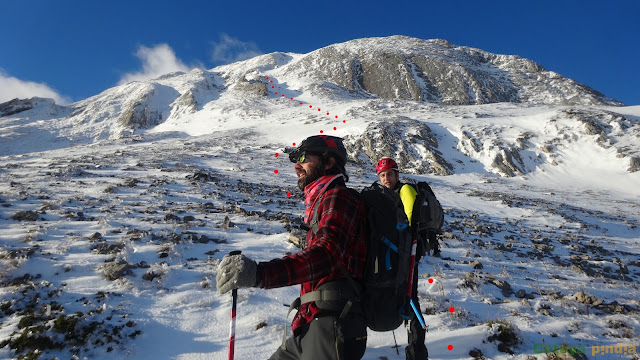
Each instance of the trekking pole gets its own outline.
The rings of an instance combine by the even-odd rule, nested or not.
[[[230,323],[229,346],[229,350],[228,359],[233,360],[234,358],[235,335],[236,321],[237,294],[237,289],[232,289],[232,307]],[[232,251],[227,255],[239,255],[242,251],[237,250],[236,251]]]
[[[409,276],[407,295],[409,299],[410,304],[416,316],[422,327],[426,330],[427,326],[421,314],[418,310],[413,300],[413,281],[415,268],[417,247],[417,237],[413,235],[412,241]]]

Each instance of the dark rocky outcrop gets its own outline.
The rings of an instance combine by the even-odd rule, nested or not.
[[[387,156],[394,158],[403,172],[421,174],[431,173],[441,175],[448,175],[452,173],[453,167],[444,158],[442,154],[438,149],[438,142],[433,132],[425,123],[406,117],[399,117],[370,124],[359,138],[351,137],[346,138],[345,145],[351,157],[360,161],[359,154],[365,154],[373,165],[380,158]]]

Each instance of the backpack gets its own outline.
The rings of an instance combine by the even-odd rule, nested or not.
[[[366,219],[369,232],[367,243],[367,257],[363,280],[357,282],[343,269],[348,281],[323,284],[315,291],[299,297],[301,303],[315,301],[318,307],[333,311],[340,310],[345,316],[352,302],[359,300],[369,329],[376,331],[388,331],[396,329],[404,320],[409,318],[408,293],[411,265],[412,234],[407,217],[402,206],[400,197],[393,191],[377,182],[358,193],[355,189],[347,189],[363,200],[367,213]],[[321,200],[317,200],[309,227],[315,234],[318,230],[319,216],[317,209]],[[351,294],[348,299],[343,295],[347,293]]]
[[[369,328],[374,331],[391,331],[400,326],[404,320],[408,319],[410,310],[408,306],[410,295],[408,291],[411,274],[412,238],[411,228],[399,196],[392,190],[378,183],[374,183],[360,192],[361,199],[364,201],[368,216],[369,237],[367,243],[367,261],[364,274],[363,287],[360,299],[362,308]]]
[[[318,290],[304,295],[295,302],[290,309],[305,302],[314,301],[318,307],[333,311],[342,310],[341,316],[345,316],[354,301],[360,301],[368,328],[374,331],[391,331],[399,327],[410,315],[409,301],[411,296],[409,282],[412,277],[412,252],[413,240],[417,237],[418,231],[427,229],[434,232],[439,232],[443,223],[443,211],[428,183],[422,182],[417,185],[417,195],[412,218],[420,220],[411,228],[399,196],[392,190],[376,182],[360,192],[347,188],[351,192],[359,196],[364,203],[367,213],[366,217],[369,234],[367,241],[367,257],[363,280],[357,282],[343,269],[348,281],[344,282],[334,282],[321,285]],[[320,203],[320,198],[316,203],[309,227],[315,234],[318,230],[319,216],[317,209]],[[349,298],[344,298],[347,293]]]
[[[414,205],[413,216],[415,221],[417,221],[417,229],[419,236],[425,243],[422,248],[423,255],[430,250],[430,246],[436,246],[437,234],[441,234],[444,221],[444,213],[441,205],[428,183],[424,182],[420,182],[415,185],[412,185],[418,194]]]

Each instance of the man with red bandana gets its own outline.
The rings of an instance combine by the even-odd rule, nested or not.
[[[291,306],[299,308],[292,322],[293,335],[271,356],[270,360],[297,359],[308,360],[361,359],[366,349],[366,323],[358,302],[350,301],[356,298],[357,282],[362,279],[366,261],[366,241],[368,234],[366,223],[366,210],[358,195],[345,187],[348,177],[345,168],[347,155],[341,138],[323,135],[308,137],[289,154],[298,178],[298,186],[304,193],[306,210],[304,215],[305,223],[310,226],[303,251],[266,262],[257,263],[243,255],[225,255],[218,268],[217,284],[220,294],[237,288],[250,287],[272,288],[301,284],[301,296]],[[353,290],[354,294],[328,300],[311,297],[326,291],[337,290],[343,293]],[[314,218],[318,219],[317,224],[308,224]],[[320,216],[313,217],[316,210]]]

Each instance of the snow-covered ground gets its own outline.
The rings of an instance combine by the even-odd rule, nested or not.
[[[111,131],[97,122],[89,124],[56,122],[56,117],[69,115],[65,109],[39,108],[0,119],[3,134],[0,161],[0,358],[14,358],[41,348],[42,358],[227,359],[231,296],[216,293],[216,266],[223,255],[235,249],[258,261],[269,260],[298,250],[288,239],[290,229],[298,224],[304,209],[292,167],[282,150],[321,130],[332,135],[358,137],[372,122],[401,115],[428,125],[439,141],[438,149],[453,166],[454,176],[404,175],[405,180],[430,181],[447,213],[441,258],[426,257],[420,264],[419,298],[429,327],[426,341],[431,359],[548,359],[543,350],[567,346],[584,352],[589,359],[633,358],[640,328],[638,281],[640,277],[640,172],[628,173],[628,158],[619,157],[616,146],[594,146],[597,136],[583,134],[565,111],[584,108],[503,104],[451,107],[397,101],[316,99],[303,93],[293,99],[272,95],[239,103],[225,94],[192,115],[171,117],[155,128],[115,140],[99,135]],[[281,343],[287,304],[297,296],[298,286],[277,289],[240,289],[238,303],[236,359],[266,359]],[[500,146],[527,132],[534,134],[522,163],[527,174],[502,178],[491,165]],[[365,359],[404,359],[403,349],[396,355],[393,333],[370,333]],[[351,186],[360,189],[375,180],[373,165],[350,162]],[[621,114],[637,129],[640,107],[596,108]],[[637,133],[618,137],[626,148],[637,149]],[[483,144],[496,144],[473,152],[464,131]],[[398,345],[406,346],[406,330],[395,330]],[[556,146],[551,153],[533,151],[547,143]]]

